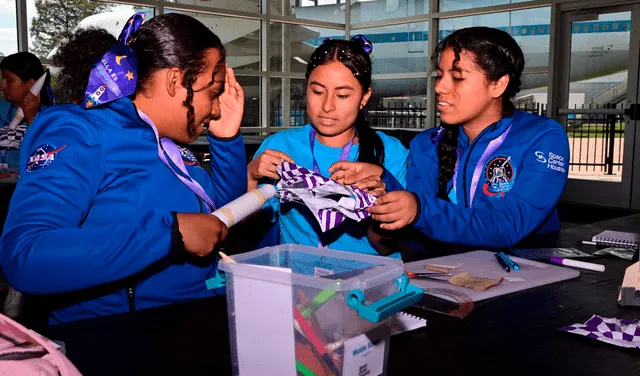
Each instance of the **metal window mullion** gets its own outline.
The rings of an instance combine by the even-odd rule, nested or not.
[[[261,0],[261,12],[263,17],[261,21],[260,62],[260,69],[263,73],[260,84],[260,122],[259,126],[265,128],[268,135],[271,127],[270,122],[270,113],[269,109],[270,105],[270,99],[269,94],[271,90],[270,73],[269,45],[271,16],[270,13],[270,0]]]
[[[435,79],[430,73],[430,68],[427,73],[427,97],[426,126],[428,128],[435,127],[436,123],[436,95],[434,89]],[[431,18],[428,25],[428,65],[431,58],[435,52],[437,46],[439,33],[439,18]],[[439,0],[429,0],[429,14],[436,14],[439,10]]]
[[[347,41],[350,37],[351,27],[351,0],[345,0],[345,19],[344,24],[345,38]]]
[[[16,0],[16,14],[17,36],[17,43],[18,51],[29,51],[28,26],[28,21],[26,0]]]

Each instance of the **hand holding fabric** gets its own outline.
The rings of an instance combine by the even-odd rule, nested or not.
[[[386,230],[396,230],[413,223],[418,213],[418,202],[416,198],[412,193],[405,191],[394,191],[388,193],[376,200],[375,205],[369,208],[368,210],[374,220],[381,222],[380,228]]]

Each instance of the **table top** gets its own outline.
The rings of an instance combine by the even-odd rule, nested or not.
[[[624,271],[632,262],[608,256],[596,260],[607,266],[604,273],[581,270],[581,276],[575,279],[539,287],[479,302],[472,313],[463,320],[413,308],[411,312],[420,314],[427,319],[427,327],[393,336],[389,352],[388,375],[431,374],[475,374],[588,375],[640,375],[640,350],[621,348],[577,335],[556,331],[561,327],[587,321],[593,314],[621,319],[640,319],[640,307],[621,307],[617,305],[617,295]],[[231,375],[226,298],[221,296],[125,314],[86,320],[48,328],[42,333],[51,339],[64,341],[68,356],[84,375],[140,375],[145,374],[198,375]],[[640,214],[563,230],[557,240],[557,246],[576,247],[593,252],[594,247],[576,245],[578,241],[587,239],[605,229],[636,232],[640,225]]]

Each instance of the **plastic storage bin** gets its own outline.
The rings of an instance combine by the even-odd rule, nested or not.
[[[220,261],[218,279],[226,280],[231,349],[234,374],[243,376],[296,375],[376,376],[386,374],[386,368],[390,331],[386,323],[387,318],[420,300],[424,294],[422,290],[408,283],[401,260],[297,245],[280,245],[233,256],[234,263]],[[214,281],[207,281],[210,287],[216,287]]]

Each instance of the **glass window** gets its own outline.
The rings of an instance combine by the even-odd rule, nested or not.
[[[447,19],[440,20],[439,40],[443,39],[454,31],[463,28],[474,26],[484,26],[497,28],[509,32],[519,44],[522,49],[525,56],[525,68],[547,68],[549,59],[549,44],[550,38],[549,33],[550,11],[549,7],[481,15]]]
[[[260,127],[260,77],[237,76],[237,79],[244,91],[245,95],[245,100],[244,113],[241,125],[241,127]]]
[[[191,5],[221,9],[232,10],[256,13],[260,13],[260,0],[217,0],[213,1],[209,0],[165,0],[165,2],[186,5]]]
[[[243,19],[226,16],[211,15],[200,13],[182,12],[171,10],[166,10],[166,13],[174,12],[186,14],[196,18],[202,22],[220,38],[225,47],[227,56],[226,61],[233,69],[252,70],[260,70],[260,20],[255,20]]]
[[[307,63],[314,50],[322,43],[325,38],[344,39],[344,31],[340,30],[312,27],[308,26],[277,23],[273,22],[270,26],[270,41],[269,52],[271,63],[270,71],[287,72],[305,72]],[[285,60],[288,63],[283,63],[283,56]]]
[[[36,7],[34,0],[27,0],[27,17],[29,33],[29,50],[41,58],[51,59],[55,53],[55,48],[78,28],[95,27],[104,28],[117,37],[120,33],[125,23],[134,12],[145,12],[147,21],[154,16],[154,8],[97,2],[75,2],[76,6],[72,8],[65,6],[66,0],[58,0],[43,2]]]
[[[306,87],[304,79],[272,78],[270,90],[270,104],[269,108],[270,114],[270,124],[272,128],[298,126],[302,126],[308,123],[306,115]],[[289,110],[289,122],[285,124],[286,120],[282,116]],[[273,131],[278,129],[271,129]]]
[[[270,0],[270,14],[286,17],[337,23],[341,24],[345,23],[345,0]]]
[[[522,111],[528,112],[540,115],[547,116],[546,111],[548,100],[548,89],[547,85],[548,79],[548,73],[542,74],[526,74],[522,75],[521,80],[523,89],[512,99],[515,106]]]
[[[16,2],[13,0],[0,1],[0,57],[9,55],[17,52],[18,42],[17,36],[16,13]]]
[[[429,10],[429,0],[361,0],[351,4],[350,17],[352,24],[363,22],[384,20],[427,14]]]
[[[428,60],[427,32],[428,22],[420,22],[382,27],[365,29],[352,30],[352,35],[359,34],[365,35],[373,44],[373,51],[371,55],[374,74],[405,73],[426,73],[428,68],[427,60]]]
[[[427,93],[430,87],[428,84],[428,77],[423,78],[407,79],[382,79],[374,80],[372,84],[372,96],[368,105],[369,119],[371,126],[382,128],[414,128],[418,129],[431,128],[431,125],[426,124],[427,108]]]
[[[440,0],[439,4],[440,12],[459,10],[476,8],[492,6],[509,4],[526,2],[534,0]]]

